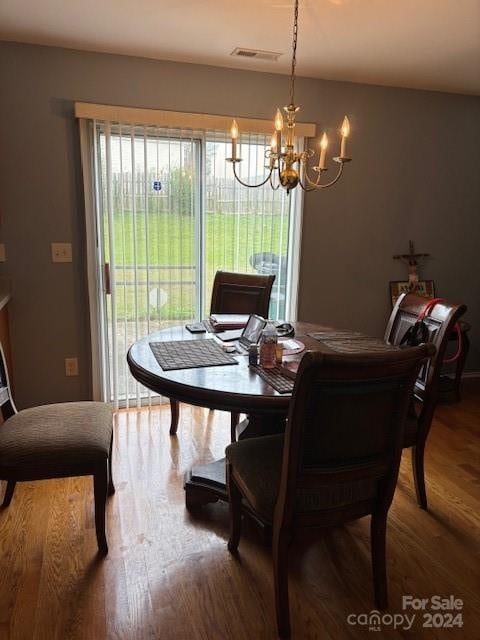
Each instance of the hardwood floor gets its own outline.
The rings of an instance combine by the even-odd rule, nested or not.
[[[75,639],[250,640],[275,638],[271,558],[254,527],[247,526],[240,545],[240,560],[236,560],[227,552],[228,510],[224,504],[208,505],[194,517],[184,509],[183,475],[193,462],[207,462],[221,455],[230,436],[230,415],[182,406],[177,438],[169,436],[170,407],[166,406],[150,410],[122,412],[117,416],[114,469],[117,492],[109,501],[107,528],[110,552],[106,559],[97,558],[93,511],[93,490],[88,478],[20,484],[9,508],[0,512],[0,639]],[[408,610],[417,615],[411,630],[394,629],[387,619],[376,634],[365,626],[347,624],[348,615],[368,614],[374,607],[369,552],[369,518],[296,540],[291,551],[290,594],[293,639],[420,638],[476,639],[480,637],[479,516],[480,471],[479,466],[480,381],[467,381],[462,403],[438,408],[426,455],[427,488],[431,510],[427,513],[417,508],[413,492],[409,451],[404,454],[399,484],[390,513],[387,537],[388,578],[391,614],[402,614],[402,595],[424,598],[453,595],[463,600],[463,627],[447,629],[422,628],[423,612]]]

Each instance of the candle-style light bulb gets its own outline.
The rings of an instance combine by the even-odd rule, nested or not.
[[[269,161],[270,169],[272,170],[275,166],[276,159],[277,155],[277,132],[274,132],[271,137],[270,146],[270,154]]]
[[[237,141],[239,134],[239,129],[236,120],[233,120],[230,132],[231,134],[232,159],[233,162],[235,162],[237,158]]]
[[[342,134],[340,158],[346,158],[346,140],[350,133],[350,124],[347,116],[345,116],[341,128],[341,136]]]
[[[319,168],[324,170],[326,167],[326,152],[328,145],[328,138],[325,132],[324,132],[321,139],[320,144],[320,151]]]
[[[276,133],[273,133],[271,139],[270,148],[271,146],[271,151],[272,153],[276,153],[277,149],[277,140]]]
[[[274,121],[275,130],[278,132],[282,130],[283,128],[283,117],[281,113],[280,109],[277,109]]]
[[[279,108],[277,108],[276,114],[274,120],[274,124],[276,135],[276,142],[275,147],[278,154],[281,154],[282,144],[282,140],[283,118]]]

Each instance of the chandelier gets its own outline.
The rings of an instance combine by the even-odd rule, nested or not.
[[[234,119],[231,128],[231,157],[226,160],[232,164],[235,179],[244,186],[253,188],[260,187],[269,182],[272,189],[276,190],[281,186],[286,189],[288,193],[298,185],[306,192],[329,187],[338,181],[342,174],[344,164],[351,160],[346,154],[346,145],[350,130],[350,124],[346,115],[340,130],[341,135],[340,154],[332,159],[339,164],[337,175],[329,182],[321,183],[322,174],[327,171],[326,158],[328,139],[325,131],[321,137],[318,164],[311,169],[317,174],[315,178],[310,178],[308,165],[309,161],[315,154],[314,150],[308,148],[300,152],[295,152],[295,117],[300,108],[295,103],[295,78],[296,56],[298,29],[298,14],[299,0],[295,0],[290,83],[290,102],[284,109],[286,116],[282,116],[281,109],[277,109],[274,121],[274,132],[271,139],[270,149],[265,152],[268,174],[264,180],[257,184],[246,184],[238,175],[236,167],[242,160],[237,154],[237,143],[239,136],[239,127]]]

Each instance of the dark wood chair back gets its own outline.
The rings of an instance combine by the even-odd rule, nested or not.
[[[415,396],[420,400],[429,405],[435,405],[442,363],[444,359],[449,336],[453,329],[455,324],[466,311],[467,306],[448,302],[444,300],[436,304],[424,320],[429,332],[429,341],[435,345],[436,351],[434,355],[421,369],[415,385]],[[417,320],[428,301],[425,297],[410,293],[401,295],[395,305],[387,325],[384,338],[390,344],[399,345],[406,332]]]
[[[421,367],[414,388],[414,396],[419,403],[411,402],[405,432],[404,447],[411,447],[413,474],[418,505],[425,510],[428,506],[425,481],[424,452],[437,401],[440,376],[448,341],[455,324],[466,311],[466,306],[452,303],[445,300],[434,305],[424,322],[428,330],[429,339],[436,348],[435,354]],[[395,305],[385,331],[385,341],[394,345],[399,345],[408,329],[414,324],[425,309],[428,299],[411,293],[400,295]]]
[[[314,524],[318,518],[322,525],[333,525],[371,513],[388,511],[396,484],[403,441],[403,428],[414,384],[420,365],[435,350],[431,344],[418,347],[378,354],[344,355],[309,352],[303,358],[298,372],[286,429],[280,490],[275,513],[275,522],[282,521],[287,528],[292,518],[300,525]]]
[[[242,508],[250,508],[260,521],[271,522],[272,492],[277,493],[273,511],[273,534],[272,547],[277,627],[279,637],[288,637],[290,633],[288,586],[288,545],[294,529],[307,526],[334,526],[371,514],[371,540],[373,577],[376,607],[383,610],[388,604],[386,566],[386,523],[397,480],[404,435],[405,421],[419,367],[425,359],[433,355],[435,347],[429,343],[418,347],[355,355],[326,354],[319,352],[307,352],[302,360],[297,374],[284,437],[275,435],[263,438],[240,441],[227,448],[227,480],[230,503],[231,525],[228,547],[232,554],[236,552],[240,538]],[[260,454],[255,455],[255,441]]]
[[[213,285],[210,313],[257,314],[267,319],[272,287],[275,279],[275,275],[258,275],[217,271]]]

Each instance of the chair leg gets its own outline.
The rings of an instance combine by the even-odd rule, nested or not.
[[[424,461],[425,443],[419,444],[412,447],[412,464],[416,495],[418,504],[422,509],[427,510],[428,508],[425,483],[424,466]]]
[[[239,423],[240,415],[239,413],[232,413],[230,414],[231,418],[231,441],[232,443],[236,441],[236,427],[237,427]]]
[[[228,550],[233,553],[237,551],[240,539],[242,526],[242,496],[232,476],[232,466],[227,462],[227,471],[226,473],[227,487],[229,499],[230,521],[230,536],[228,542]]]
[[[108,548],[105,531],[105,512],[108,484],[108,480],[107,463],[96,471],[94,475],[94,491],[95,513],[95,522],[97,542],[100,552],[107,554],[108,552]]]
[[[288,593],[288,553],[289,531],[283,528],[275,529],[274,532],[272,553],[273,553],[274,586],[275,590],[275,601],[277,629],[280,638],[288,638],[290,634],[289,596]]]
[[[115,492],[115,488],[113,480],[112,469],[112,460],[113,438],[113,431],[112,433],[109,451],[108,466],[108,495],[110,496],[114,494]]]
[[[387,513],[380,514],[372,514],[371,519],[371,550],[375,601],[376,607],[380,610],[386,609],[388,605],[386,568],[386,531]]]
[[[170,435],[174,435],[177,433],[179,418],[179,402],[176,400],[170,398],[171,416]]]
[[[3,508],[8,507],[10,503],[13,496],[16,484],[16,481],[12,480],[8,480],[6,488],[2,505]]]

